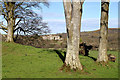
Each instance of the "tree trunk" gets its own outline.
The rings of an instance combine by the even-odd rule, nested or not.
[[[14,39],[14,33],[13,33],[15,22],[14,17],[14,13],[13,9],[14,7],[14,3],[10,2],[8,4],[8,21],[7,22],[8,26],[7,24],[8,29],[7,38],[7,42],[14,42],[13,37]]]
[[[82,2],[79,1],[81,0],[72,0],[72,4],[71,5],[71,0],[63,0],[65,15],[66,20],[67,36],[67,50],[65,62],[66,66],[68,66],[72,69],[73,69],[77,70],[75,69],[81,70],[83,69],[79,59],[79,50],[80,34],[81,19],[82,11]]]
[[[108,34],[108,18],[109,6],[109,0],[102,0],[101,5],[101,22],[100,27],[101,25],[100,30],[100,39],[99,50],[99,54],[97,60],[97,62],[107,62],[108,61],[107,50],[107,46],[108,40],[107,42]],[[108,2],[104,2],[107,1],[108,1]]]
[[[14,42],[13,39],[13,35],[14,37],[13,32],[13,24],[11,19],[10,21],[7,22],[9,22],[8,25],[8,29],[7,38],[7,42]]]

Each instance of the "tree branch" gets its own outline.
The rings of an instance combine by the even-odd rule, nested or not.
[[[20,20],[15,24],[14,28],[17,26],[22,19],[20,17]]]
[[[0,28],[1,29],[5,32],[7,33],[7,30],[6,32],[7,28],[0,24],[1,27]]]
[[[20,27],[19,27],[17,28],[12,32],[14,32],[19,29],[21,30],[19,31],[23,31],[25,35],[25,30],[24,30]]]
[[[23,2],[19,3],[17,6],[16,4],[15,10],[21,5],[24,3]]]
[[[7,14],[5,12],[2,6],[1,6],[2,12],[3,12],[2,15],[6,16],[6,18],[8,18]],[[4,13],[4,14],[3,13]]]
[[[0,25],[1,27],[1,29],[9,30],[7,28],[2,25]]]

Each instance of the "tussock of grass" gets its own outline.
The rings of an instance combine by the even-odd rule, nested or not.
[[[62,72],[59,70],[63,64],[62,59],[61,61],[60,55],[57,54],[55,50],[47,49],[33,48],[35,47],[21,45],[14,43],[7,43],[3,42],[2,45],[2,52],[3,50],[2,57],[2,77],[5,78],[118,78],[118,57],[116,61],[117,62],[109,62],[107,66],[98,65],[93,59],[93,58],[97,58],[98,52],[96,51],[90,51],[90,57],[88,57],[80,55],[80,60],[84,68],[84,70],[82,71],[76,71],[78,72],[73,71],[69,72],[63,71]],[[116,56],[118,56],[118,52],[116,51],[109,51],[107,52],[113,54]],[[60,54],[61,52],[64,57],[64,51],[60,50],[58,50]]]

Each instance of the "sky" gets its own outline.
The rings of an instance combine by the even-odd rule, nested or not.
[[[43,16],[43,20],[46,22],[48,22],[48,26],[50,27],[51,31],[51,33],[62,33],[66,32],[66,26],[64,12],[63,3],[61,2],[50,2],[50,4],[49,8],[43,7],[42,11],[39,13],[39,10],[38,12],[39,14]],[[100,1],[96,2],[87,2],[87,0],[86,0],[83,5],[83,11],[82,20],[81,27],[81,31],[91,31],[96,30],[100,28],[100,21],[101,9],[101,5]],[[109,11],[109,28],[117,28],[118,26],[118,2],[110,2]]]
[[[66,26],[64,12],[63,4],[62,0],[57,0],[56,2],[52,1],[52,3],[50,0],[49,4],[50,4],[49,8],[48,8],[43,5],[41,5],[42,9],[43,10],[39,10],[35,9],[33,10],[35,11],[39,14],[37,15],[41,15],[43,17],[43,21],[46,22],[47,22],[52,34],[61,33],[65,33],[66,31]],[[96,30],[100,28],[100,21],[101,9],[101,5],[100,0],[96,0],[98,2],[95,2],[95,0],[90,1],[92,2],[88,2],[91,0],[86,0],[85,1],[83,5],[83,11],[82,18],[81,27],[81,31],[91,31]],[[118,0],[111,0],[109,8],[109,28],[117,28],[118,26]],[[3,31],[0,31],[1,32],[3,33]]]

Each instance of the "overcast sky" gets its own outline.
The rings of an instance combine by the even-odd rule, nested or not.
[[[49,28],[50,26],[51,32],[52,33],[62,33],[66,32],[66,27],[65,20],[64,11],[63,4],[62,0],[57,1],[59,0],[55,1],[57,2],[49,2],[50,4],[49,8],[46,7],[42,5],[42,11],[34,9],[38,14],[43,16],[43,20],[48,23]],[[83,5],[83,11],[82,20],[81,31],[89,31],[96,30],[100,28],[100,21],[101,7],[100,9],[101,5],[100,0],[96,0],[98,2],[89,2],[90,0],[85,0],[84,4]],[[111,0],[110,4],[109,17],[109,28],[117,28],[118,26],[118,0]],[[95,1],[95,0],[91,0],[93,1]],[[0,31],[0,32],[4,33],[1,31]]]

